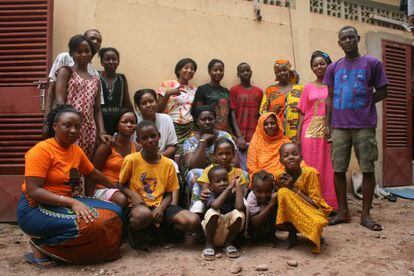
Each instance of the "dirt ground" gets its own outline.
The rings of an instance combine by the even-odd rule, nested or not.
[[[359,226],[360,202],[350,198],[350,203],[352,214],[352,220],[350,224],[325,227],[324,234],[326,241],[321,250],[321,254],[316,255],[311,252],[312,247],[304,238],[300,238],[298,246],[288,251],[269,245],[259,245],[245,246],[241,248],[242,255],[237,261],[229,260],[224,256],[211,262],[201,260],[202,245],[194,245],[172,244],[152,249],[148,252],[132,250],[126,242],[122,247],[122,258],[114,262],[89,266],[62,265],[48,270],[40,270],[26,263],[23,259],[23,254],[29,250],[28,240],[16,224],[0,224],[0,275],[66,275],[232,275],[230,271],[232,266],[242,266],[242,271],[237,275],[374,275],[414,275],[414,201],[400,199],[395,203],[384,200],[375,200],[374,204],[373,215],[384,227],[383,232],[373,232]],[[258,264],[267,266],[267,271],[256,271]],[[297,267],[288,266],[287,261],[297,261]]]

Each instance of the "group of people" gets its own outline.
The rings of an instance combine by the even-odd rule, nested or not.
[[[374,231],[383,228],[369,216],[375,184],[374,163],[378,156],[375,134],[377,119],[375,103],[385,98],[387,93],[387,80],[381,62],[373,57],[360,54],[358,48],[359,36],[355,27],[345,26],[340,30],[338,43],[345,53],[344,57],[333,63],[327,53],[316,51],[310,57],[310,67],[316,79],[304,85],[299,84],[299,76],[287,60],[275,60],[274,67],[276,82],[264,91],[251,84],[252,70],[249,64],[242,62],[236,67],[240,82],[229,90],[221,85],[225,67],[223,61],[214,58],[208,65],[209,82],[196,88],[190,83],[197,69],[197,63],[189,58],[181,59],[175,66],[175,79],[163,82],[158,90],[140,89],[130,99],[126,76],[116,72],[121,59],[118,50],[111,47],[101,49],[102,35],[94,28],[69,39],[69,52],[60,54],[51,68],[44,128],[45,139],[26,152],[23,191],[18,207],[18,222],[22,230],[30,236],[31,252],[24,255],[27,261],[41,268],[51,268],[61,261],[76,263],[88,263],[113,260],[120,257],[120,245],[125,238],[133,248],[143,248],[166,238],[192,236],[205,241],[202,258],[214,261],[217,248],[222,248],[229,258],[240,257],[239,240],[278,242],[288,249],[296,245],[298,232],[313,243],[315,253],[320,252],[323,226],[351,221],[346,196],[346,174],[353,145],[363,174],[363,207],[360,224]],[[90,62],[95,54],[99,54],[103,71],[97,71]],[[275,231],[289,231],[288,239],[280,242]]]

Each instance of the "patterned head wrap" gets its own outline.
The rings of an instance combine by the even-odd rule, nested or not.
[[[290,72],[290,83],[297,84],[299,83],[299,75],[295,70],[291,70],[291,65],[289,61],[290,60],[281,59],[279,59],[275,61],[274,67],[281,65],[286,65],[288,69]],[[276,81],[278,81],[277,77],[276,76]]]
[[[281,59],[277,59],[279,60],[276,60],[274,65],[275,67],[279,65],[287,65],[287,66],[289,70],[291,69],[291,65],[289,61],[287,60]]]

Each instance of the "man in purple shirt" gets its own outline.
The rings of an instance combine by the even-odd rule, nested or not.
[[[350,215],[347,202],[346,187],[347,187],[346,174],[349,164],[352,146],[353,146],[363,175],[362,189],[363,193],[363,202],[361,220],[362,225],[373,231],[381,231],[383,227],[371,218],[370,213],[375,185],[374,163],[378,157],[378,150],[375,135],[375,131],[377,124],[377,114],[375,104],[387,97],[387,87],[388,83],[383,66],[379,60],[371,56],[366,55],[360,56],[358,45],[360,38],[355,28],[351,26],[345,26],[340,30],[338,43],[344,52],[346,56],[328,66],[323,82],[330,88],[326,102],[326,137],[328,141],[332,140],[332,159],[335,187],[339,208],[338,213],[330,219],[330,225],[350,222]]]

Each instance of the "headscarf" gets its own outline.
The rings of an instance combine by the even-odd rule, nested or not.
[[[251,176],[255,173],[261,170],[265,170],[271,174],[275,175],[278,170],[284,168],[280,162],[279,150],[282,145],[290,141],[290,139],[283,134],[284,132],[283,126],[280,120],[276,114],[272,112],[268,112],[261,115],[258,121],[256,129],[249,146],[248,152],[247,163],[249,175]],[[265,132],[264,125],[265,120],[271,116],[275,116],[277,124],[279,129],[277,135],[273,136],[270,136]]]
[[[290,72],[290,83],[294,84],[298,84],[299,82],[299,75],[296,71],[291,69],[291,65],[289,61],[290,60],[281,59],[277,59],[279,60],[275,60],[275,62],[274,67],[282,65],[286,65],[288,69]],[[276,80],[277,81],[278,81],[277,77]]]
[[[312,68],[312,63],[314,59],[318,57],[322,57],[326,62],[328,65],[332,63],[332,61],[329,55],[326,53],[322,51],[316,50],[318,51],[314,51],[311,56],[310,63],[310,64]]]

